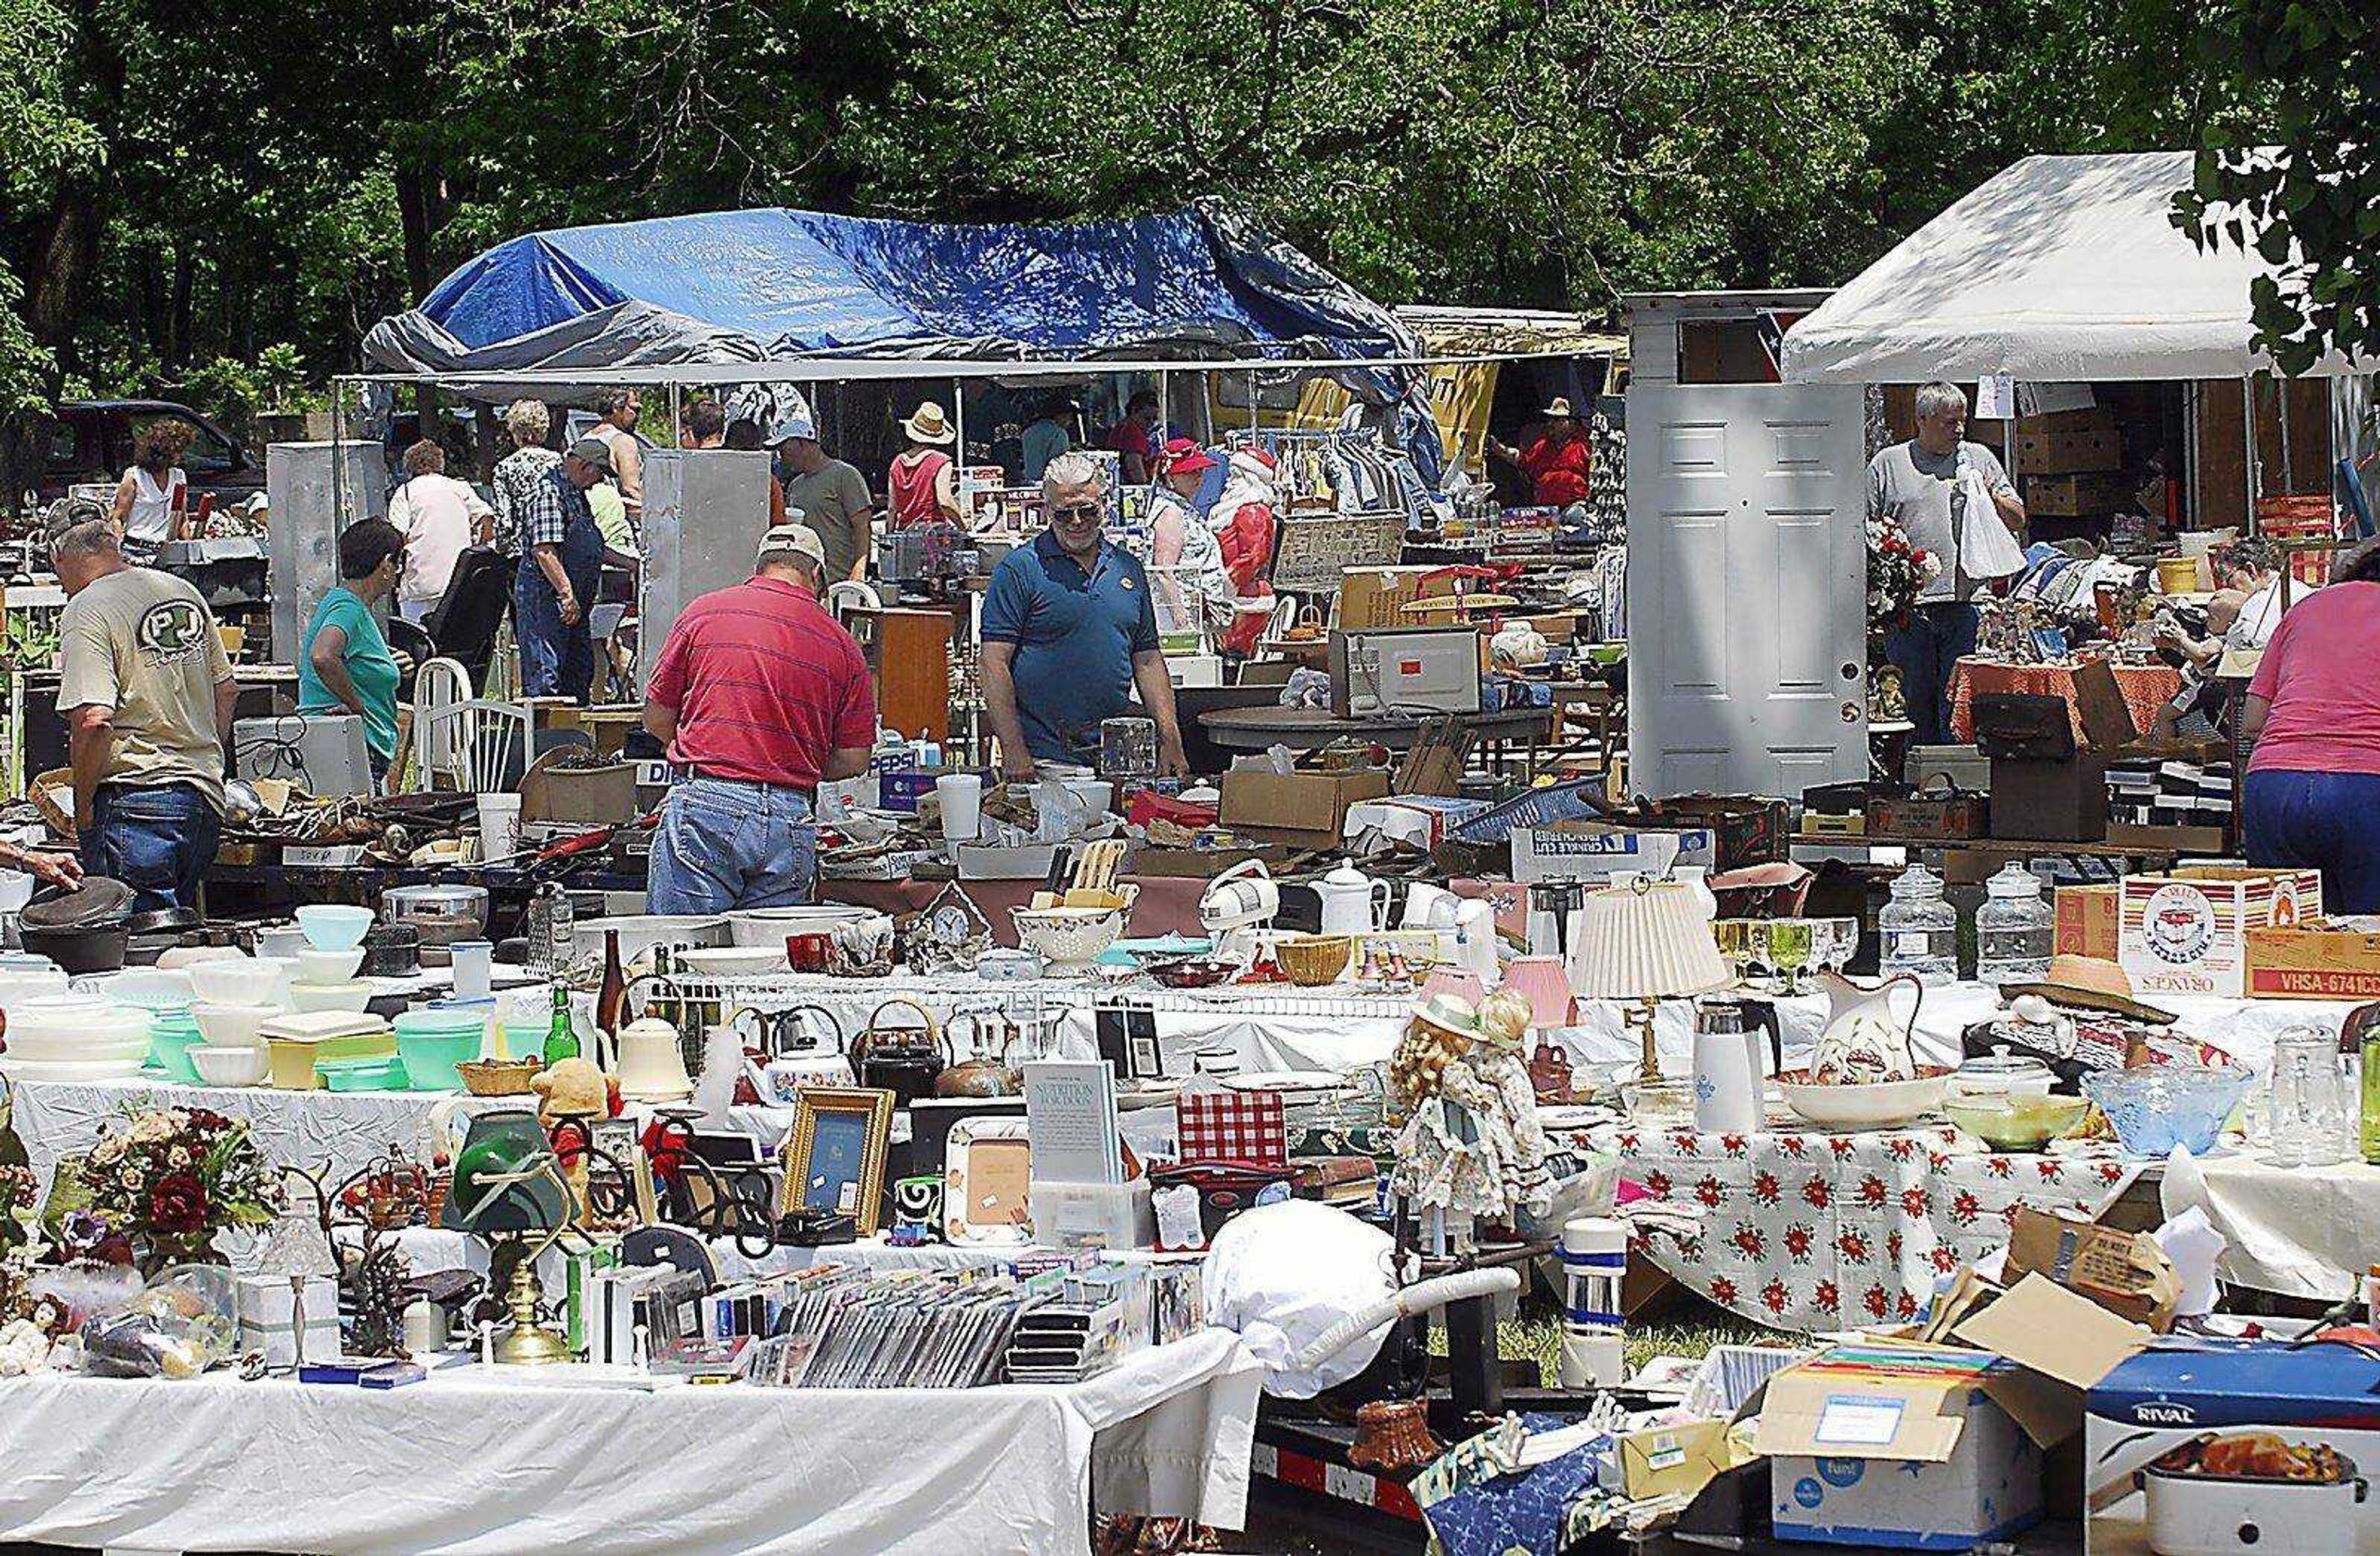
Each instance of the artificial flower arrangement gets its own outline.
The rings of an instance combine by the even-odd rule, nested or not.
[[[1891,517],[1870,517],[1867,522],[1867,626],[1872,646],[1879,646],[1886,632],[1907,624],[1920,591],[1941,573],[1941,561],[1912,543],[1903,528]]]
[[[248,1124],[200,1107],[137,1112],[108,1131],[93,1149],[82,1170],[91,1210],[143,1246],[145,1270],[209,1259],[214,1234],[235,1226],[261,1226],[272,1221],[284,1202],[279,1174],[254,1141]]]

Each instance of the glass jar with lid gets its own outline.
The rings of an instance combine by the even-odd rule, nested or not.
[[[1920,864],[1912,864],[1891,883],[1889,899],[1877,917],[1881,944],[1880,966],[1883,975],[1912,974],[1927,984],[1947,984],[1957,980],[1958,912],[1943,896],[1943,881]]]
[[[1977,979],[1986,984],[2039,981],[2046,976],[2054,947],[2056,923],[2052,907],[2043,897],[2040,878],[2020,864],[2011,862],[1987,880],[1987,899],[1977,911]]]

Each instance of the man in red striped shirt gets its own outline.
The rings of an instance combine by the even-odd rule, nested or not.
[[[648,910],[659,914],[706,913],[808,902],[815,878],[814,795],[818,783],[855,777],[866,770],[876,735],[875,694],[861,650],[818,602],[825,553],[820,536],[805,525],[781,525],[766,532],[749,581],[699,597],[680,615],[662,650],[648,686],[643,724],[665,748],[674,778],[662,807],[649,873]]]

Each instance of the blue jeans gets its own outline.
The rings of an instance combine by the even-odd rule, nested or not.
[[[533,558],[523,561],[515,582],[516,636],[519,650],[524,695],[534,697],[562,695],[583,704],[588,699],[593,678],[593,657],[586,603],[592,599],[592,589],[579,594],[582,611],[577,624],[565,627],[561,621],[558,596]]]
[[[651,851],[646,909],[653,914],[710,914],[731,909],[801,905],[810,900],[816,871],[816,842],[810,797],[790,788],[730,780],[689,776],[674,784],[665,796]]]
[[[1951,682],[1957,660],[1974,651],[1979,622],[1978,609],[1971,603],[1946,602],[1915,606],[1909,626],[1888,631],[1885,648],[1887,661],[1900,671],[1908,716],[1914,726],[1913,745],[1951,744]]]
[[[134,912],[199,906],[201,881],[216,855],[221,827],[220,814],[201,791],[187,784],[143,786],[110,783],[100,787],[93,796],[93,824],[80,844],[80,859],[87,873],[113,877],[135,889]]]
[[[2331,914],[2380,912],[2380,774],[2263,770],[2249,772],[2243,787],[2244,851],[2251,866],[2318,869],[2323,876],[2324,910]]]

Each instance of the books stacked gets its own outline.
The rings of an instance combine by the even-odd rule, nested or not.
[[[828,1388],[963,1388],[998,1381],[1002,1362],[1021,1318],[1048,1300],[1040,1282],[1020,1282],[1003,1276],[966,1279],[950,1272],[916,1270],[878,1272],[819,1265],[787,1279],[786,1305],[774,1335],[758,1346],[748,1373],[752,1381],[768,1386]]]

